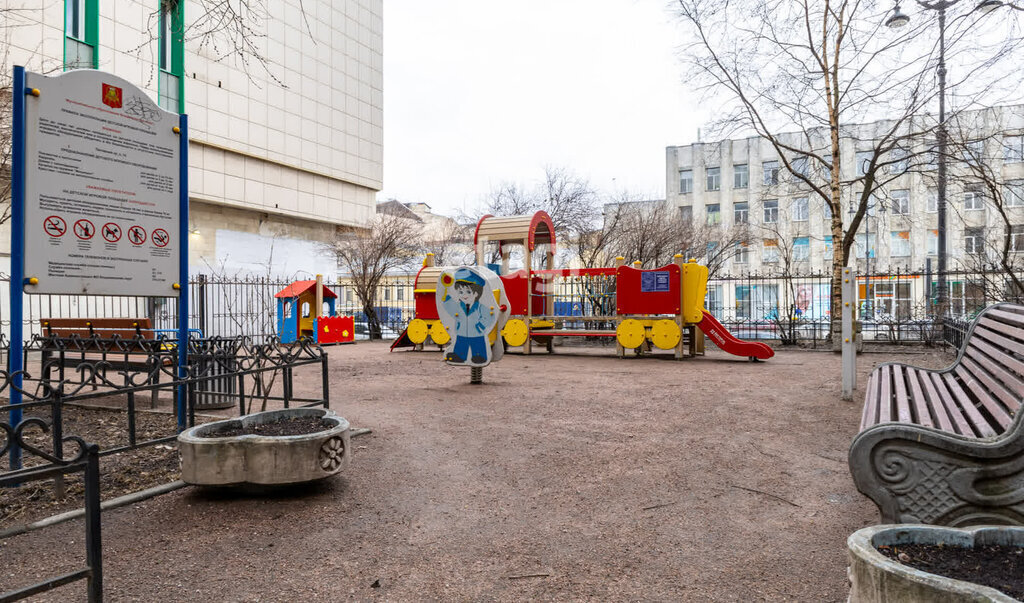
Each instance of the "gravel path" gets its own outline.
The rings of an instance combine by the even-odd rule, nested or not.
[[[823,352],[783,351],[767,363],[753,364],[712,350],[706,357],[680,362],[651,358],[619,360],[600,348],[575,356],[510,356],[486,370],[484,386],[469,386],[469,370],[443,367],[436,352],[388,352],[383,343],[330,348],[332,407],[356,426],[375,430],[354,440],[353,464],[339,477],[314,486],[261,496],[186,489],[103,514],[106,595],[108,601],[507,600],[551,599],[744,601],[759,600],[844,601],[847,594],[845,539],[853,530],[879,521],[875,507],[854,489],[845,456],[859,421],[860,403],[839,401],[839,356]],[[83,530],[79,520],[0,542],[0,591],[69,568],[81,558]],[[868,354],[860,357],[860,390],[872,365],[894,358],[932,367],[949,361],[940,354]],[[79,600],[82,584],[63,587],[46,600]],[[297,375],[296,386],[318,387],[318,374]]]

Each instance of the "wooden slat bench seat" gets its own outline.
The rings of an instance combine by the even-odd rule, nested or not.
[[[1024,397],[1024,306],[1003,303],[987,307],[974,321],[953,365],[943,370],[922,369],[892,362],[876,367],[868,379],[860,429],[848,452],[850,469],[858,489],[877,503],[884,523],[926,523],[957,526],[980,524],[1024,524],[1024,427],[1019,410]]]
[[[150,318],[45,318],[41,320],[43,335],[36,340],[41,352],[42,378],[49,381],[54,370],[59,371],[58,379],[64,378],[64,368],[106,362],[114,372],[149,373],[148,383],[159,384],[161,368],[171,362],[170,354],[160,354],[160,343],[155,337]],[[156,404],[158,392],[155,388],[152,392],[152,406]],[[134,385],[141,385],[140,380],[134,379]]]

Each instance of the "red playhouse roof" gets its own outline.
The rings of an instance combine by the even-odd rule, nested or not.
[[[316,280],[303,280],[294,282],[275,294],[275,298],[286,298],[297,297],[314,288],[316,284]],[[325,299],[330,298],[337,298],[337,295],[325,285],[323,287],[323,296]]]

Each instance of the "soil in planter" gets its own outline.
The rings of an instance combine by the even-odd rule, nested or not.
[[[300,416],[296,417],[286,417],[269,422],[242,426],[231,426],[206,433],[196,434],[202,437],[233,437],[243,435],[283,436],[289,436],[309,434],[324,431],[333,427],[334,423],[325,420],[320,417]]]
[[[1024,547],[996,545],[966,548],[957,546],[911,544],[894,546],[878,546],[878,550],[888,558],[922,571],[997,589],[1012,597],[1024,600]]]

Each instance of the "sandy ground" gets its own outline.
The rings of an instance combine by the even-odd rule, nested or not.
[[[384,343],[329,348],[332,407],[358,427],[373,428],[373,434],[356,438],[353,463],[342,475],[315,486],[267,495],[233,494],[190,488],[103,514],[104,571],[107,601],[483,600],[844,601],[847,595],[845,538],[857,528],[878,522],[875,506],[854,489],[845,456],[858,425],[865,376],[876,363],[899,359],[927,367],[949,363],[944,354],[869,354],[859,357],[860,389],[854,402],[840,401],[838,354],[783,350],[768,362],[755,364],[713,350],[705,357],[678,362],[655,358],[616,359],[610,351],[592,348],[581,355],[510,356],[485,371],[485,385],[469,386],[469,370],[444,367],[437,352],[388,352]],[[83,526],[79,520],[1,541],[0,592],[72,567],[83,558]],[[84,583],[63,587],[42,600],[84,600]],[[297,374],[296,387],[319,387],[318,373]]]

